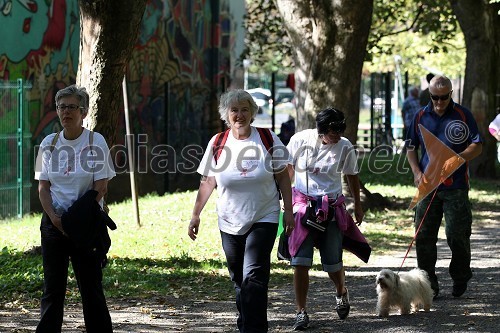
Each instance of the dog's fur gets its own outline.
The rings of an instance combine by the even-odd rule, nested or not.
[[[380,271],[376,278],[378,299],[377,306],[377,314],[381,317],[388,317],[391,307],[398,307],[402,316],[408,314],[412,311],[417,311],[422,307],[425,311],[429,311],[432,305],[433,297],[433,292],[426,272],[417,268],[409,272],[405,272],[398,274],[388,269],[384,269]]]

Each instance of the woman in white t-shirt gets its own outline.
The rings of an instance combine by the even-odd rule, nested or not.
[[[273,133],[264,129],[258,129],[250,125],[257,113],[258,107],[250,94],[243,90],[233,90],[221,95],[219,109],[221,117],[229,127],[228,131],[213,137],[210,141],[197,171],[202,175],[199,189],[188,230],[189,237],[194,240],[198,235],[201,213],[213,190],[217,188],[218,196],[217,205],[218,223],[229,272],[236,291],[236,303],[239,313],[237,325],[240,332],[268,332],[267,309],[268,299],[267,295],[270,272],[270,255],[276,238],[280,209],[278,187],[283,197],[286,232],[290,233],[294,225],[292,209],[290,180],[287,172],[288,152],[278,137]],[[265,145],[265,132],[268,136],[269,151]]]
[[[57,91],[55,98],[57,113],[64,130],[51,134],[44,138],[39,149],[35,174],[35,179],[39,180],[39,198],[44,211],[40,227],[44,276],[44,290],[41,302],[41,319],[36,329],[37,333],[46,333],[61,332],[69,262],[71,260],[82,298],[83,310],[87,332],[112,332],[112,325],[102,286],[102,257],[94,251],[79,248],[64,232],[61,217],[63,213],[88,191],[92,189],[98,192],[95,200],[103,207],[103,197],[107,191],[108,181],[116,175],[109,157],[109,149],[103,136],[95,131],[92,136],[92,149],[90,145],[90,131],[82,127],[83,120],[87,115],[89,104],[89,96],[85,89],[73,85]]]
[[[336,288],[336,310],[341,320],[348,316],[350,307],[348,292],[345,286],[345,275],[342,260],[342,254],[344,230],[358,227],[346,225],[348,220],[355,224],[351,218],[338,219],[341,208],[343,218],[347,213],[343,204],[342,183],[342,174],[346,175],[354,202],[355,217],[358,224],[362,223],[363,215],[360,199],[360,188],[355,150],[349,140],[341,136],[346,128],[345,118],[342,112],[332,108],[327,108],[318,113],[316,120],[316,128],[304,130],[293,135],[287,147],[294,160],[289,169],[291,178],[295,178],[293,193],[293,208],[296,220],[295,227],[289,238],[289,246],[291,258],[291,264],[294,268],[294,287],[297,312],[293,330],[303,330],[308,327],[309,319],[306,309],[306,305],[309,283],[309,270],[313,262],[314,247],[319,248],[323,270],[328,273]],[[316,231],[326,226],[323,232]],[[305,227],[301,221],[307,221]]]

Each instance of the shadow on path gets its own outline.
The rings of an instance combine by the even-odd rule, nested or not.
[[[308,304],[308,310],[311,321],[309,332],[372,332],[376,333],[405,332],[498,332],[500,309],[498,276],[500,276],[499,246],[500,222],[493,222],[483,227],[473,228],[472,243],[472,264],[474,275],[470,282],[467,292],[460,298],[451,297],[452,282],[447,269],[451,255],[445,240],[440,238],[438,244],[438,256],[437,271],[440,283],[441,295],[434,303],[430,313],[421,312],[405,316],[401,316],[393,311],[388,319],[378,318],[375,314],[376,299],[375,284],[375,275],[383,268],[389,268],[397,271],[400,266],[406,250],[399,255],[373,257],[368,265],[357,267],[347,268],[347,285],[350,291],[351,301],[351,313],[345,321],[339,320],[334,309],[334,293],[332,284],[323,272],[312,272]],[[174,299],[165,297],[148,300],[126,302],[112,299],[109,302],[115,333],[135,332],[139,333],[156,332],[236,332],[236,310],[232,299],[225,301],[207,301],[191,299]],[[270,332],[289,332],[293,323],[295,310],[291,278],[288,285],[276,285],[271,281],[269,296],[269,312]],[[0,310],[0,332],[33,332],[38,318],[38,310],[28,309],[15,316],[5,310]],[[67,306],[63,332],[84,332],[81,307]],[[403,270],[408,270],[416,266],[415,253],[413,248],[405,262]]]

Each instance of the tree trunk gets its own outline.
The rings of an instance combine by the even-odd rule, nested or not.
[[[102,134],[110,145],[114,144],[119,111],[122,105],[122,83],[126,68],[136,41],[140,24],[147,0],[126,0],[120,1],[98,0],[80,0],[80,50],[78,72],[76,81],[78,85],[85,87],[90,95],[90,109],[85,123],[87,128],[94,129]]]
[[[331,106],[343,111],[346,117],[347,128],[344,135],[354,144],[356,144],[359,119],[360,86],[362,69],[372,17],[373,5],[373,0],[312,0],[304,1],[282,0],[275,0],[278,9],[282,17],[293,46],[296,69],[295,74],[295,90],[298,102],[297,107],[297,126],[298,130],[315,127],[315,115],[325,107]],[[362,185],[361,196],[363,210],[387,207],[390,203],[377,193],[373,194]],[[349,195],[348,188],[343,192]]]
[[[311,0],[305,1],[283,0],[275,0],[278,9],[282,17],[293,46],[296,67],[295,78],[298,104],[297,109],[297,126],[299,130],[316,126],[314,120],[317,113],[328,105],[343,111],[346,117],[347,127],[345,135],[352,143],[356,143],[359,118],[359,107],[361,74],[372,16],[373,0]]]
[[[496,97],[500,92],[499,78],[500,74],[500,17],[498,13],[500,9],[500,3],[488,4],[490,0],[449,0],[464,34],[467,53],[465,79],[462,104],[470,109],[475,118],[484,141],[482,154],[470,163],[470,171],[472,175],[495,177],[496,151],[496,141],[488,132],[488,125],[496,115],[495,107],[500,107],[500,95]]]
[[[393,207],[397,208],[394,202],[379,193],[373,193],[367,189],[364,183],[360,179],[360,199],[362,206],[364,212],[369,210],[373,211],[382,210],[386,208]],[[347,177],[344,175],[342,179],[342,192],[345,196],[345,202],[347,210],[352,214],[354,213],[354,200],[349,187]]]

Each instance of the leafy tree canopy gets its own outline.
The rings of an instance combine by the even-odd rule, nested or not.
[[[255,72],[263,72],[268,73],[276,71],[284,71],[288,72],[293,68],[293,64],[290,40],[283,26],[282,20],[273,0],[247,0],[247,13],[245,16],[244,24],[246,31],[245,44],[246,46],[241,56],[241,59],[251,59],[251,66],[250,71]]]
[[[415,81],[429,71],[446,73],[451,76],[457,76],[465,70],[465,46],[463,36],[458,26],[457,21],[447,0],[375,0],[374,5],[373,22],[369,38],[365,68],[368,72],[393,70],[395,65],[394,56],[399,55],[402,59],[402,70],[409,72],[411,79]],[[281,18],[273,0],[247,0],[247,13],[244,24],[247,31],[246,40],[246,48],[242,55],[242,59],[252,59],[252,65],[249,71],[256,72],[260,71],[266,72],[286,70],[290,71],[293,65],[290,41],[283,26]]]
[[[442,51],[445,53],[449,51],[447,43],[457,32],[458,23],[447,0],[422,0],[418,1],[410,0],[379,0],[374,2],[374,11],[373,15],[372,28],[369,39],[368,50],[368,61],[371,56],[383,53],[391,53],[391,46],[383,42],[384,38],[404,33],[411,33],[423,35],[427,35],[431,34],[432,39],[430,41],[428,52],[435,53]]]
[[[466,52],[464,39],[455,16],[447,0],[383,0],[374,2],[374,12],[372,28],[369,38],[365,68],[368,72],[381,71],[392,71],[395,67],[395,56],[400,56],[402,61],[400,70],[408,72],[412,83],[418,83],[419,78],[428,72],[445,73],[453,78],[463,74],[465,70],[465,60]]]

